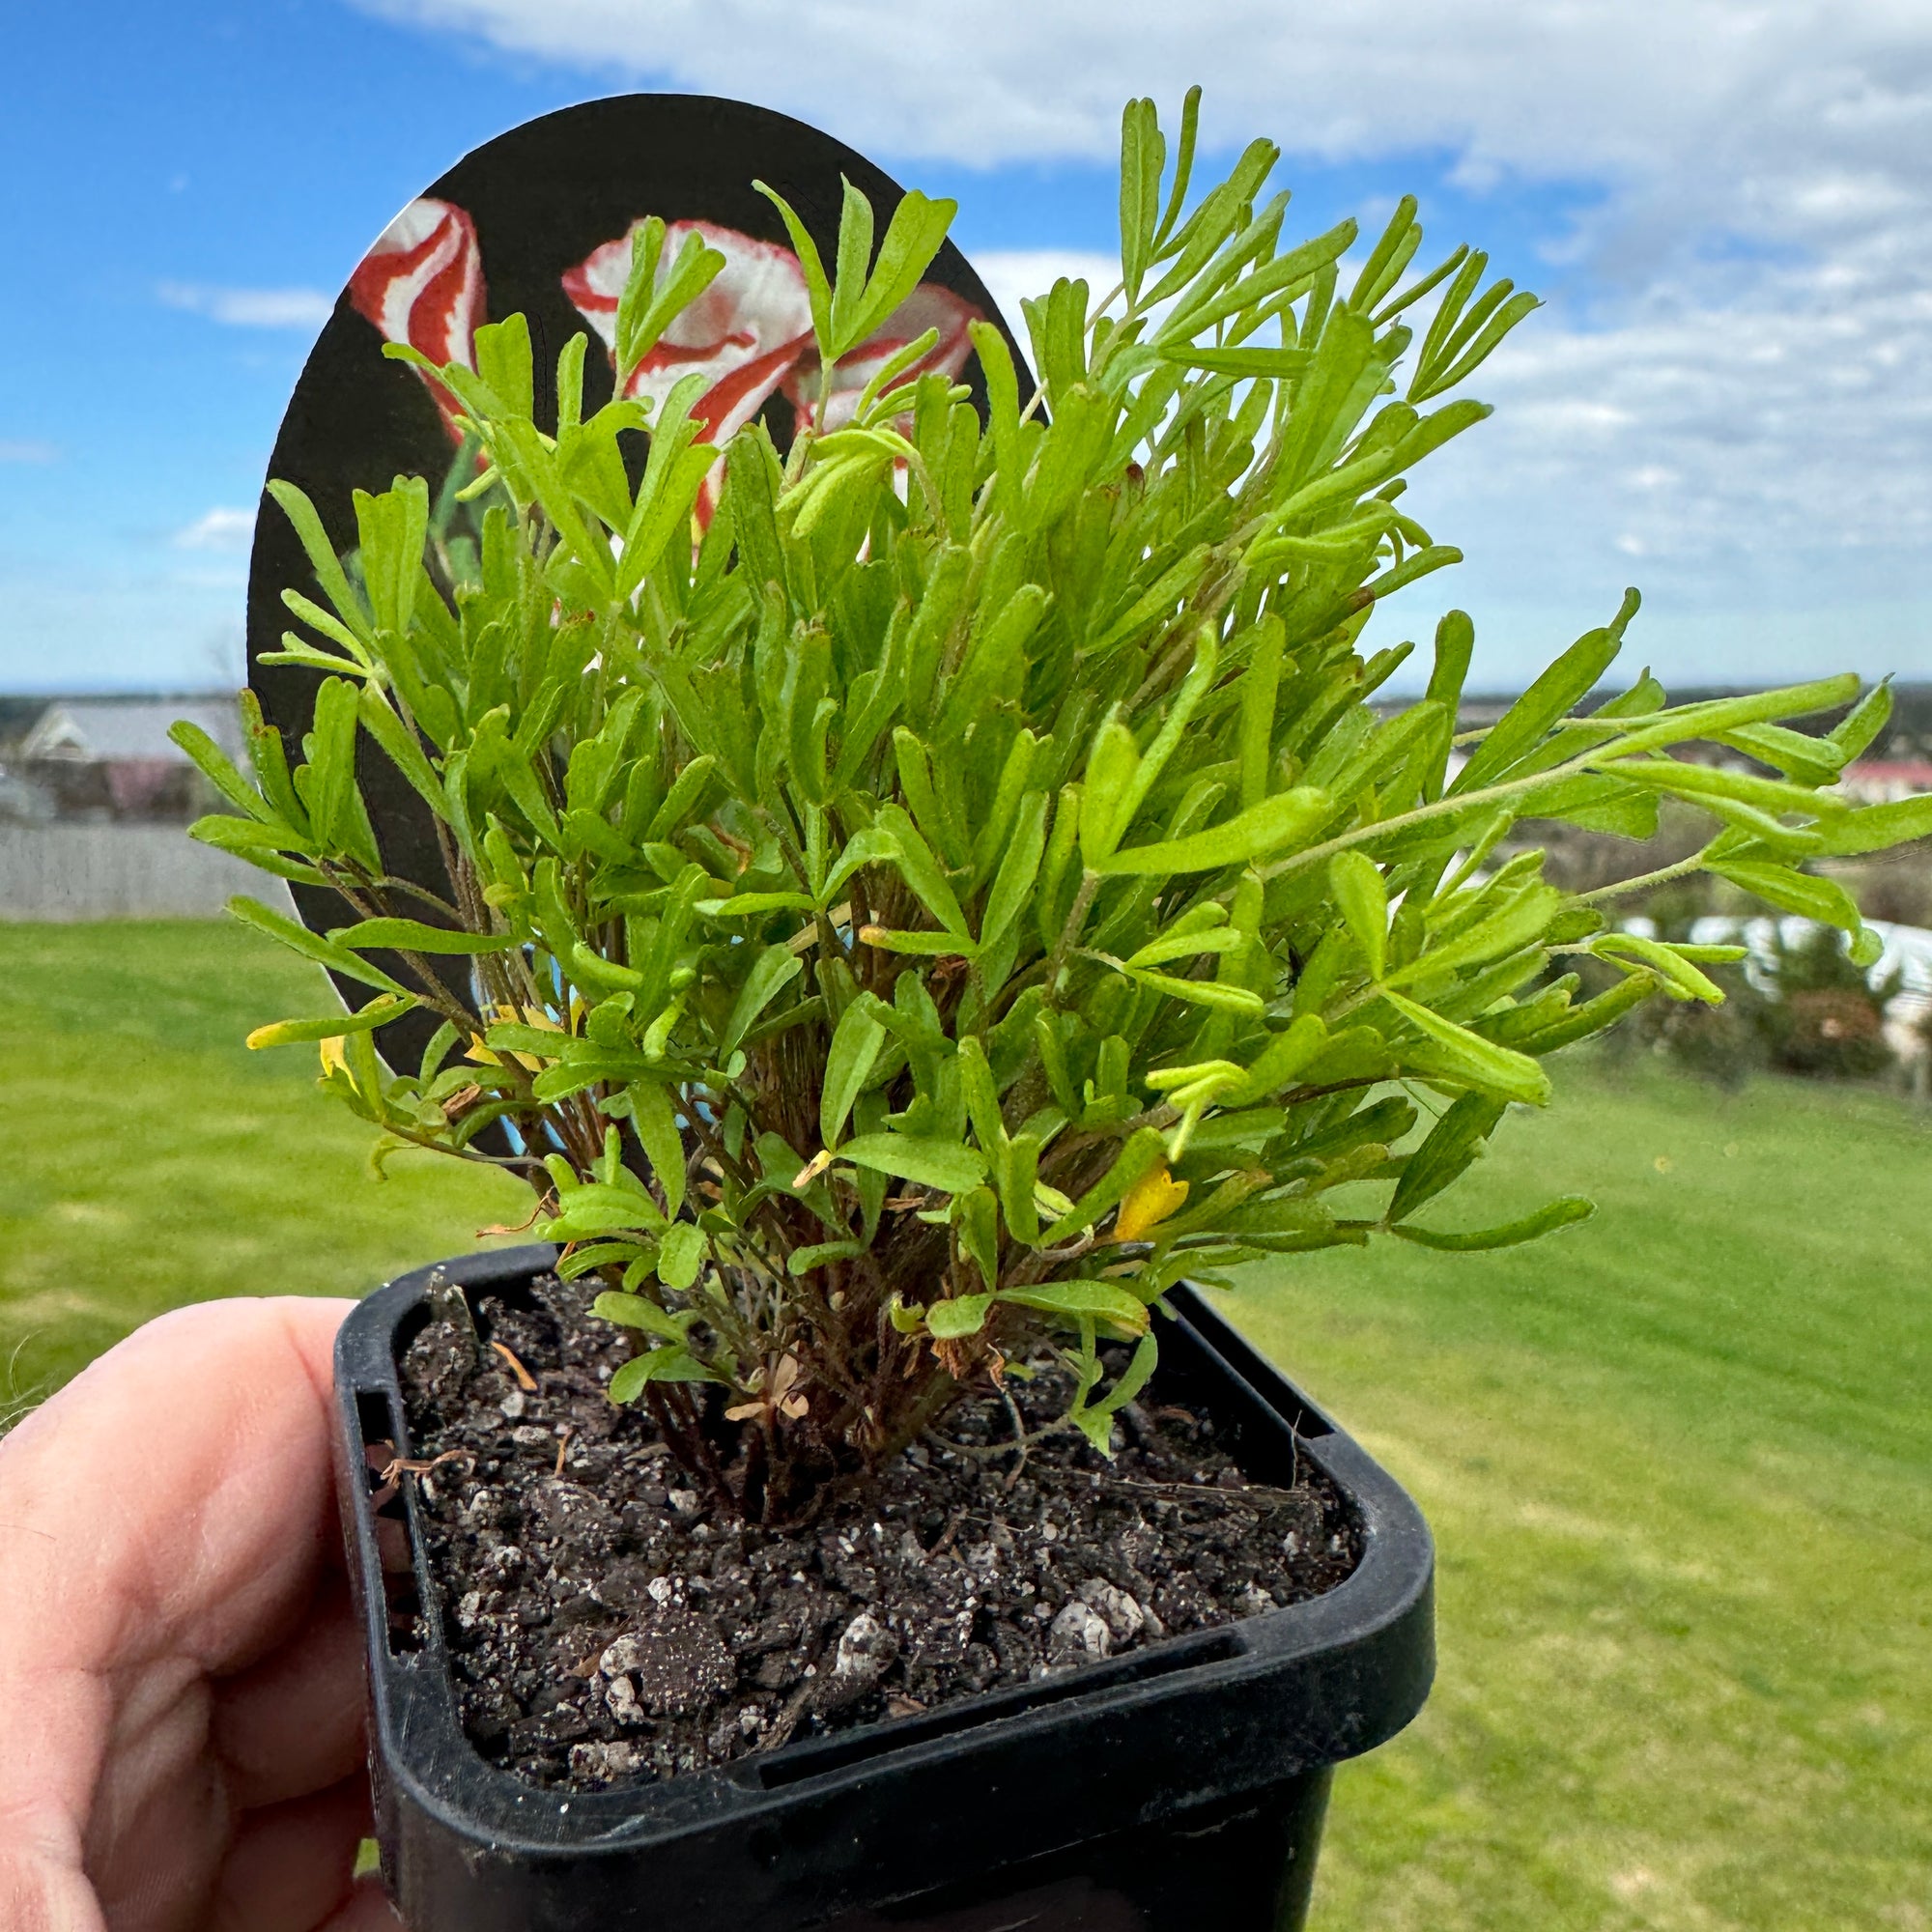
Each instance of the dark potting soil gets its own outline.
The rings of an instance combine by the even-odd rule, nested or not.
[[[1248,1484],[1200,1414],[1130,1404],[1117,1423],[1112,1462],[1070,1433],[1035,1444],[1015,1475],[1016,1452],[978,1456],[930,1439],[904,1452],[862,1494],[838,1490],[808,1527],[771,1531],[735,1519],[674,1463],[644,1409],[611,1406],[604,1387],[628,1352],[621,1333],[587,1314],[588,1289],[544,1279],[526,1296],[478,1298],[479,1347],[440,1321],[419,1335],[402,1364],[412,1446],[419,1491],[465,1728],[486,1758],[538,1783],[570,1787],[628,1784],[701,1770],[815,1733],[930,1710],[1325,1593],[1360,1560],[1360,1530],[1347,1502],[1318,1467],[1303,1463],[1289,1490]],[[944,1435],[980,1450],[1014,1439],[1007,1406],[991,1392],[951,1411]],[[1064,1377],[1008,1382],[1031,1429],[1065,1411]]]

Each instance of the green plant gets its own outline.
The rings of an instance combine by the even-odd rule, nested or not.
[[[1884,1030],[1886,1009],[1903,988],[1902,973],[1895,971],[1876,985],[1853,955],[1844,930],[1815,923],[1788,936],[1781,922],[1764,920],[1753,929],[1747,964],[1711,967],[1710,976],[1724,993],[1723,1005],[1656,1002],[1640,1007],[1609,1037],[1611,1050],[1649,1050],[1669,1058],[1686,1070],[1736,1089],[1754,1071],[1768,1067],[1827,1078],[1868,1079],[1888,1070],[1895,1060]],[[1651,894],[1642,907],[1658,937],[1672,943],[1691,938],[1701,922],[1712,921],[1708,882],[1684,877]],[[1595,968],[1592,975],[1601,985],[1605,969]]]
[[[298,491],[271,486],[306,544],[327,606],[292,587],[286,661],[323,671],[299,768],[251,713],[252,783],[190,729],[178,735],[238,809],[198,835],[342,896],[354,919],[325,937],[242,899],[237,915],[376,994],[359,1011],[263,1028],[253,1041],[323,1040],[326,1083],[399,1146],[436,1148],[527,1174],[569,1273],[605,1279],[598,1313],[638,1332],[612,1397],[650,1401],[677,1452],[755,1509],[787,1509],[824,1474],[890,1455],[978,1380],[1027,1371],[1050,1339],[1073,1379],[1068,1418],[1099,1446],[1155,1364],[1151,1314],[1168,1288],[1260,1256],[1393,1236],[1449,1250],[1527,1240],[1589,1211],[1565,1198],[1500,1228],[1451,1234],[1416,1217],[1468,1167],[1508,1105],[1548,1097],[1544,1058],[1653,995],[1716,1000],[1703,964],[1737,953],[1606,932],[1596,901],[1544,884],[1537,852],[1486,863],[1519,820],[1557,819],[1642,838],[1672,796],[1718,821],[1694,860],[1774,903],[1861,928],[1849,898],[1800,865],[1927,830],[1922,803],[1853,811],[1826,788],[1885,720],[1883,690],[1823,738],[1779,723],[1850,700],[1856,678],[1673,708],[1648,674],[1586,718],[1577,711],[1615,660],[1637,599],[1568,649],[1494,727],[1455,732],[1473,630],[1460,611],[1440,621],[1426,698],[1383,717],[1370,703],[1411,649],[1356,650],[1378,603],[1457,557],[1401,509],[1406,472],[1489,412],[1453,391],[1534,304],[1465,248],[1401,287],[1423,238],[1407,200],[1350,277],[1353,222],[1284,249],[1285,195],[1261,198],[1278,150],[1260,141],[1189,211],[1194,97],[1171,172],[1151,102],[1124,116],[1121,284],[1103,298],[1065,279],[1025,309],[1040,384],[1030,395],[998,330],[975,327],[987,413],[942,375],[902,382],[928,337],[879,369],[846,427],[801,430],[786,454],[755,424],[713,450],[681,386],[655,414],[621,400],[583,415],[584,340],[559,357],[554,433],[533,421],[530,337],[521,317],[478,331],[475,366],[438,369],[488,465],[461,493],[483,508],[479,545],[427,544],[431,496],[421,478],[355,498],[360,548],[345,565]],[[850,188],[832,273],[785,205],[828,367],[855,327],[919,281],[951,210],[909,196],[871,264],[871,211]],[[364,734],[414,787],[442,842],[446,894],[389,876],[355,774]],[[674,306],[640,231],[618,384]],[[441,1021],[415,1071],[385,1066],[376,1030],[415,1007]],[[1584,1004],[1568,977],[1530,990],[1553,954],[1588,952],[1622,977]],[[1672,760],[1670,747],[1714,737],[1780,770],[1776,779]],[[714,462],[724,474],[715,516],[694,547],[691,512]],[[1381,1190],[1375,1212],[1338,1212],[1334,1190],[1360,1181]],[[741,1428],[736,1459],[715,1450],[719,1410]],[[704,286],[696,259],[671,271],[682,301]],[[639,434],[650,446],[635,490],[623,455]],[[1406,315],[1435,297],[1418,347]]]
[[[1643,1003],[1606,1036],[1605,1049],[1613,1059],[1643,1051],[1663,1056],[1685,1071],[1735,1092],[1767,1064],[1766,995],[1751,980],[1745,964],[1708,965],[1707,974],[1724,995],[1721,1003],[1661,1000]],[[1649,921],[1655,937],[1674,945],[1694,939],[1697,923],[1711,915],[1717,881],[1691,873],[1655,888],[1633,909]],[[1581,963],[1585,990],[1600,991],[1612,982],[1615,970],[1593,960]]]
[[[1759,1018],[1773,1062],[1785,1070],[1825,1077],[1871,1078],[1890,1068],[1894,1058],[1883,1031],[1886,1006],[1902,990],[1902,973],[1894,972],[1874,988],[1867,973],[1848,953],[1837,931],[1818,925],[1791,939],[1775,923],[1757,965],[1767,985]]]

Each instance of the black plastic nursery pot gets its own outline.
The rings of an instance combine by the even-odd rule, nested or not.
[[[1424,1703],[1434,1671],[1433,1548],[1424,1519],[1395,1481],[1189,1291],[1173,1295],[1179,1321],[1164,1325],[1156,1396],[1205,1410],[1250,1478],[1292,1485],[1299,1458],[1316,1462],[1347,1495],[1361,1522],[1362,1560],[1327,1595],[938,1711],[833,1733],[708,1772],[636,1788],[570,1793],[541,1788],[488,1764],[464,1736],[413,1484],[385,1492],[374,1465],[411,1452],[397,1362],[427,1320],[428,1267],[378,1290],[350,1316],[337,1342],[338,1473],[351,1570],[367,1644],[370,1754],[384,1871],[410,1932],[1296,1932],[1306,1918],[1332,1767],[1395,1735]],[[555,1251],[533,1245],[443,1263],[442,1280],[501,1296],[548,1270]]]

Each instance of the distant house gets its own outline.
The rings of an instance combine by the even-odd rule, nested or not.
[[[203,807],[205,786],[193,765],[167,735],[177,718],[196,723],[234,759],[242,755],[240,723],[232,696],[201,694],[177,696],[80,696],[51,699],[13,748],[4,775],[14,788],[43,801],[42,810],[27,815],[63,818],[164,819],[187,817]]]
[[[1932,791],[1932,761],[1920,758],[1859,760],[1845,768],[1839,784],[1843,794],[1862,804],[1888,803]]]

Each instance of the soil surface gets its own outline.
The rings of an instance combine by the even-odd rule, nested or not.
[[[828,1730],[927,1711],[1320,1595],[1346,1578],[1360,1558],[1360,1532],[1348,1503],[1318,1467],[1303,1462],[1292,1490],[1251,1485],[1215,1442],[1206,1419],[1179,1407],[1128,1406],[1117,1423],[1111,1463],[1070,1433],[1035,1445],[1016,1473],[1017,1452],[971,1454],[1013,1441],[1012,1417],[997,1395],[969,1401],[946,1418],[944,1435],[905,1451],[862,1495],[838,1492],[809,1527],[773,1531],[736,1520],[674,1463],[645,1410],[611,1406],[604,1387],[627,1353],[623,1334],[587,1315],[588,1290],[550,1279],[511,1301],[477,1298],[481,1345],[436,1321],[412,1344],[402,1368],[413,1457],[440,1465],[400,1478],[417,1483],[466,1729],[486,1758],[540,1784],[597,1788],[695,1772]],[[1047,1377],[1008,1384],[1033,1428],[1064,1412],[1065,1389]]]

